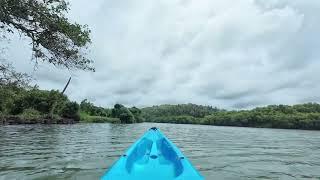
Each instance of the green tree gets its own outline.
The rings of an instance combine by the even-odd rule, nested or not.
[[[122,108],[121,109],[121,114],[119,116],[121,123],[134,123],[135,121],[134,115],[126,108],[124,107]]]
[[[10,113],[15,106],[15,102],[20,96],[26,92],[26,90],[22,88],[14,86],[9,86],[3,85],[5,86],[0,86],[0,112],[2,112],[2,114],[10,114]]]
[[[131,107],[133,108],[129,108],[129,111],[133,114],[135,122],[139,123],[144,121],[143,117],[142,116],[142,112],[139,108],[135,107]]]
[[[135,121],[135,120],[134,116],[130,110],[123,105],[119,104],[115,104],[114,107],[111,112],[111,117],[115,118],[119,118],[122,124],[123,123],[134,123]]]
[[[91,116],[98,116],[107,117],[110,113],[109,114],[109,109],[108,109],[101,107],[96,106],[92,103],[90,102],[86,99],[84,99],[80,104],[80,108],[81,112],[83,112]]]
[[[62,117],[75,119],[77,121],[81,120],[80,119],[79,113],[80,107],[78,103],[76,102],[67,102],[63,108],[62,107],[62,111],[61,113]]]
[[[90,31],[86,25],[81,25],[77,23],[72,23],[65,15],[69,9],[69,4],[64,0],[0,0],[0,31],[23,34],[31,40],[33,56],[36,60],[42,60],[59,66],[63,66],[67,68],[71,68],[94,71],[94,69],[91,65],[92,61],[86,57],[85,51],[91,41],[89,36]]]
[[[111,112],[111,117],[116,118],[120,118],[120,114],[123,112],[121,110],[124,106],[120,104],[115,104],[114,107]]]

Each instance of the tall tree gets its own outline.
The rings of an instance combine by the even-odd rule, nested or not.
[[[81,25],[77,23],[73,23],[65,16],[69,9],[69,3],[64,0],[0,0],[0,31],[12,33],[20,32],[22,34],[31,39],[33,58],[37,60],[40,60],[51,63],[57,66],[62,66],[71,69],[78,69],[94,71],[91,60],[87,58],[85,53],[89,43],[91,42],[89,35],[90,31],[86,25]]]

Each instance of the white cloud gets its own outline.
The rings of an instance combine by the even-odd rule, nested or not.
[[[89,99],[100,105],[108,106],[118,102],[126,104],[143,106],[155,104],[170,103],[195,103],[212,105],[225,108],[243,108],[276,103],[298,103],[310,101],[320,102],[320,97],[316,93],[320,90],[319,79],[319,52],[320,39],[318,35],[320,28],[318,21],[320,17],[320,2],[316,0],[301,1],[297,0],[236,0],[170,0],[154,1],[146,0],[134,1],[126,0],[122,1],[98,0],[94,3],[84,0],[72,0],[71,19],[88,24],[92,30],[92,44],[90,56],[95,60],[96,73],[72,72],[53,68],[47,65],[43,65],[34,73],[41,88],[62,88],[69,75],[73,75],[74,79],[67,93],[73,100]],[[23,62],[22,66],[16,63],[20,70],[31,71],[32,63],[28,62],[28,49],[14,40],[12,47],[20,50],[18,54],[9,50],[8,55],[17,62]]]

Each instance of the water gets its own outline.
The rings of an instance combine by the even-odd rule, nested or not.
[[[140,124],[123,125],[107,124],[48,125],[0,126],[0,180],[7,179],[98,179],[127,148],[150,127],[157,126],[179,147],[206,179],[320,179],[320,131],[287,130],[225,127],[192,125],[158,124],[144,123]]]

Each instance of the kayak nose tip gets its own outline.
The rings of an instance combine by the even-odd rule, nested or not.
[[[150,130],[154,130],[154,131],[158,130],[157,127],[153,127],[151,128],[150,129]]]

